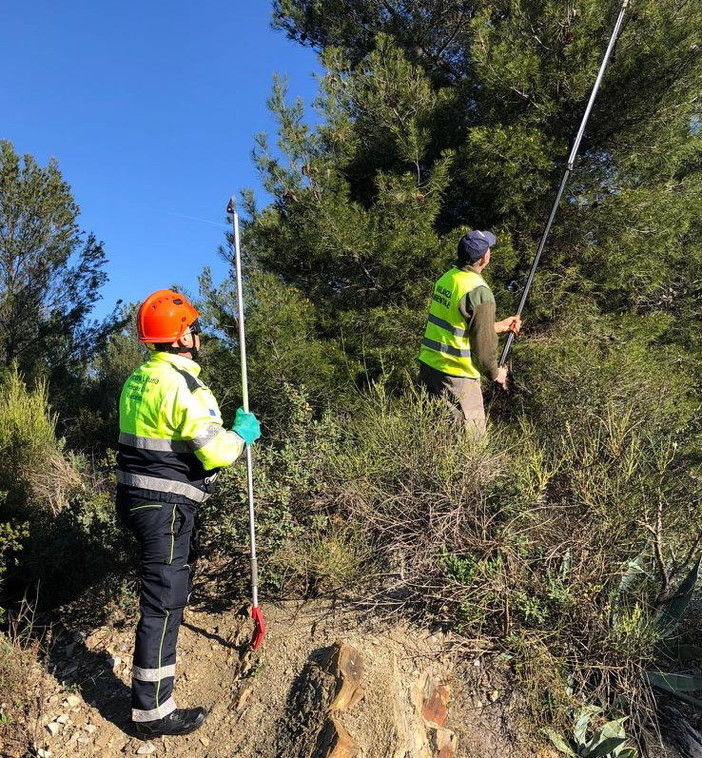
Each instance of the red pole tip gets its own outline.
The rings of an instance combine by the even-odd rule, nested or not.
[[[251,641],[251,646],[253,650],[256,650],[262,642],[266,632],[266,624],[261,610],[259,606],[251,608],[251,616],[254,622],[254,629]]]

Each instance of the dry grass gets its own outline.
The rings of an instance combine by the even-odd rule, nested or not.
[[[652,719],[652,697],[643,675],[653,659],[660,632],[652,621],[658,604],[680,580],[700,537],[683,526],[693,504],[668,491],[676,450],[664,438],[653,440],[640,433],[632,415],[608,413],[583,417],[576,431],[568,430],[556,444],[546,447],[534,430],[524,425],[512,439],[494,430],[486,440],[459,431],[441,408],[412,397],[392,401],[379,392],[357,413],[345,441],[330,458],[324,475],[327,486],[296,515],[303,523],[321,519],[338,525],[334,531],[317,531],[311,543],[309,530],[287,546],[287,567],[307,566],[317,555],[315,573],[330,580],[317,585],[338,588],[381,610],[411,615],[487,642],[509,654],[528,699],[528,716],[535,722],[566,723],[570,710],[582,702],[610,704],[624,697],[643,723]],[[653,572],[624,594],[622,587],[628,563],[647,550],[654,559]],[[340,541],[345,523],[355,538]],[[656,560],[666,571],[656,573]]]
[[[29,475],[30,492],[34,501],[40,503],[45,507],[55,516],[68,506],[71,501],[78,494],[84,490],[85,484],[72,459],[57,451],[50,451],[44,460],[43,465],[35,467]]]
[[[41,728],[41,720],[45,689],[44,671],[39,664],[42,649],[48,642],[36,627],[32,605],[24,602],[18,614],[10,620],[8,633],[0,633],[0,742],[3,758],[22,758],[29,754]]]

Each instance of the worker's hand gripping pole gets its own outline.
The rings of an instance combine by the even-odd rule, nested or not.
[[[263,640],[266,630],[266,624],[261,610],[258,604],[258,576],[256,547],[252,457],[250,445],[246,445],[247,485],[249,509],[251,582],[252,602],[251,615],[254,622],[254,629],[251,641],[251,647],[256,650]],[[238,330],[241,366],[242,396],[242,403],[244,411],[248,413],[249,408],[245,332],[239,227],[238,213],[235,199],[232,195],[227,206],[227,212],[232,219],[234,242],[238,321]]]
[[[573,143],[566,168],[556,195],[534,259],[531,265],[516,314],[521,316],[529,291],[558,207],[570,174],[573,170],[574,164],[590,113],[593,107],[597,93],[614,46],[619,35],[629,0],[623,0],[618,17],[613,30],[584,114],[580,126]],[[499,362],[500,367],[505,365],[515,334],[509,331]]]

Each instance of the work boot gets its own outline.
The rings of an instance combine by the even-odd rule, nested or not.
[[[199,728],[204,721],[207,714],[206,708],[200,707],[186,709],[176,709],[163,718],[144,722],[133,722],[138,736],[146,739],[163,735],[175,736],[188,734]]]

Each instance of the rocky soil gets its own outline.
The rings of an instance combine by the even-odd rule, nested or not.
[[[252,655],[244,653],[253,623],[240,612],[210,613],[196,606],[188,609],[181,629],[175,696],[179,706],[204,705],[211,711],[203,727],[191,736],[143,741],[135,736],[129,724],[129,689],[132,630],[131,621],[97,629],[88,634],[68,629],[55,630],[48,674],[43,678],[41,714],[33,729],[32,752],[3,752],[5,756],[37,755],[46,758],[149,755],[174,757],[240,758],[438,758],[536,755],[520,748],[520,739],[507,727],[513,696],[486,670],[487,659],[449,635],[428,632],[402,622],[389,623],[359,611],[343,610],[328,602],[264,604],[268,632],[261,647]]]
[[[192,735],[143,741],[135,736],[129,722],[129,688],[134,617],[129,614],[95,630],[78,621],[54,626],[50,655],[38,691],[39,716],[28,727],[30,745],[20,746],[17,741],[0,744],[1,758],[68,758],[153,755],[174,758],[491,758],[559,758],[551,747],[530,743],[519,730],[521,708],[498,659],[457,637],[416,627],[398,618],[392,621],[362,610],[338,606],[329,601],[262,603],[268,631],[259,651],[246,653],[253,623],[243,611],[213,608],[211,603],[196,603],[187,609],[179,640],[175,698],[180,707],[203,705],[210,710],[204,726]],[[661,757],[678,755],[661,749]]]

